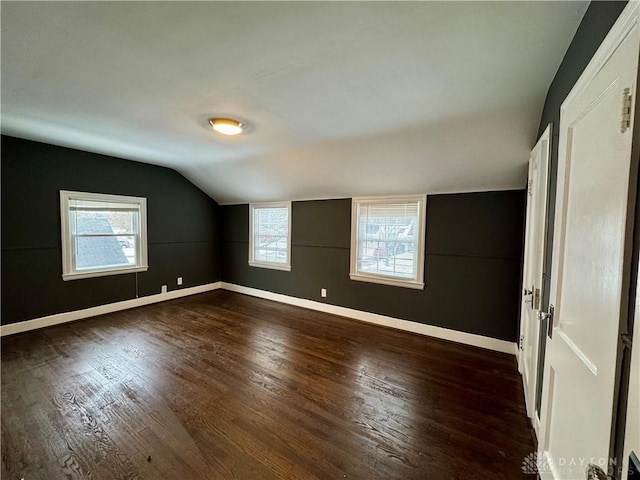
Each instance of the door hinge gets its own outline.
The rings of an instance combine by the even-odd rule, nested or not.
[[[630,88],[625,88],[623,92],[622,112],[621,123],[621,133],[625,133],[630,127],[631,114],[632,102],[632,96],[630,93]]]
[[[523,350],[524,338],[524,337],[525,336],[521,335],[519,340],[519,344],[518,346],[520,350]]]

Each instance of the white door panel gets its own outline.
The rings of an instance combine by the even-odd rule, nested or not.
[[[543,281],[548,193],[548,178],[550,147],[551,125],[549,125],[532,151],[530,155],[527,195],[527,205],[525,235],[525,243],[523,277],[523,293],[521,305],[520,344],[519,364],[523,379],[523,385],[528,416],[533,419],[534,430],[537,434],[539,424],[535,408],[535,398],[537,387],[539,356],[539,344],[541,323],[538,319],[539,305],[543,294],[542,289]]]
[[[630,156],[611,154],[612,141],[620,135],[619,124],[621,101],[621,88],[616,80],[593,105],[588,105],[588,113],[582,116],[569,128],[566,167],[571,175],[565,177],[565,200],[567,207],[563,222],[566,228],[564,257],[556,292],[557,328],[565,334],[559,337],[568,340],[580,355],[598,368],[605,368],[615,365],[615,354],[612,359],[610,353],[617,343],[617,335],[593,335],[602,327],[603,319],[612,319],[612,327],[617,325],[620,305],[624,240],[629,174]],[[613,127],[608,129],[609,135],[603,135],[603,126],[606,122]],[[571,108],[566,114],[580,113]]]
[[[550,300],[555,307],[552,338],[547,343],[540,432],[539,455],[547,459],[550,465],[540,467],[542,479],[585,479],[587,466],[594,463],[608,470],[613,407],[617,349],[623,285],[623,262],[627,239],[626,226],[630,175],[631,129],[621,130],[622,105],[625,88],[635,95],[639,43],[638,2],[630,2],[563,105],[561,111],[558,176]]]

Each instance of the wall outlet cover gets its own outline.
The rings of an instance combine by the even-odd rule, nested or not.
[[[162,285],[161,288],[161,293],[167,293],[167,285]]]
[[[183,282],[183,278],[182,277],[178,277],[177,280],[177,285],[182,285]]]
[[[327,290],[324,288],[322,288],[321,291],[321,296],[322,298],[326,298],[327,296]]]

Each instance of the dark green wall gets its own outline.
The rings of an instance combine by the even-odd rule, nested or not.
[[[149,270],[138,274],[139,297],[160,293],[161,285],[168,285],[169,290],[205,284],[220,280],[220,253],[217,204],[178,173],[170,169],[6,136],[2,136],[1,148],[2,188],[2,320],[4,324],[135,298],[136,294],[136,274],[127,274],[69,281],[62,281],[59,190],[71,190],[147,197]],[[179,276],[183,276],[183,285],[178,287],[175,280]]]
[[[136,298],[136,275],[128,274],[63,282],[61,276],[59,193],[61,189],[140,196],[148,198],[149,271],[138,274],[139,297],[159,293],[163,283],[171,290],[223,280],[228,282],[400,318],[511,341],[516,339],[523,227],[524,193],[520,191],[428,196],[425,286],[424,291],[352,281],[349,277],[350,220],[351,201],[346,199],[292,203],[292,272],[248,267],[248,205],[221,207],[174,170],[6,136],[2,137],[2,324]],[[328,299],[320,299],[320,288],[328,288]],[[174,282],[179,275],[185,279],[181,288]]]
[[[221,206],[222,244],[222,278],[226,282],[365,311],[510,341],[516,341],[519,317],[519,294],[522,256],[525,191],[509,191],[428,196],[425,271],[425,290],[417,290],[349,280],[351,199],[292,202],[292,271],[287,272],[248,266],[248,205]],[[320,297],[320,288],[328,288],[327,299]]]

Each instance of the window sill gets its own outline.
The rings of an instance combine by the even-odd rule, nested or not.
[[[114,275],[133,273],[139,272],[143,272],[148,270],[148,266],[142,266],[140,267],[122,268],[106,270],[98,270],[65,274],[62,275],[63,280],[66,281],[81,279]]]
[[[402,280],[378,276],[357,274],[351,273],[349,278],[353,280],[386,285],[400,287],[423,290],[425,286],[424,282],[420,282],[409,280]]]
[[[292,266],[283,264],[267,263],[249,262],[249,266],[261,268],[271,269],[285,271],[291,271],[291,267]]]

